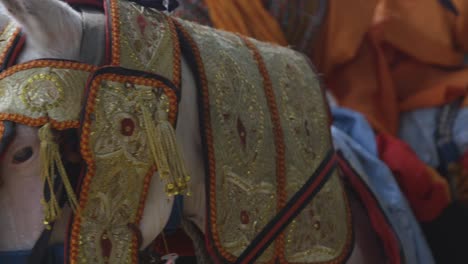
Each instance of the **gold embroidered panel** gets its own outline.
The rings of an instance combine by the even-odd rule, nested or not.
[[[286,149],[286,165],[287,184],[286,188],[288,200],[300,189],[316,170],[332,147],[326,104],[319,81],[303,55],[299,54],[295,51],[252,40],[251,40],[258,48],[268,70],[274,89],[284,134]],[[338,173],[334,173],[310,203],[286,230],[285,258],[290,263],[319,263],[337,260],[347,255],[352,230],[346,198]]]
[[[137,235],[133,226],[138,227],[142,214],[150,179],[155,170],[150,155],[142,107],[146,107],[153,114],[161,108],[170,113],[171,123],[175,121],[177,102],[174,91],[161,81],[107,72],[97,76],[92,82],[88,99],[86,105],[86,110],[81,139],[81,150],[88,167],[80,193],[80,211],[74,219],[72,230],[70,257],[72,263],[137,263],[138,249]]]
[[[249,46],[248,41],[232,34],[187,22],[178,20],[198,47],[199,54],[207,81],[207,87],[203,96],[209,107],[205,122],[206,135],[213,154],[210,158],[210,198],[209,226],[216,249],[223,257],[230,261],[235,260],[276,213],[278,204],[284,202],[278,193],[282,187],[279,181],[282,172],[285,180],[286,201],[296,193],[314,173],[332,147],[329,129],[326,105],[319,83],[304,57],[290,50],[253,41],[254,47]],[[281,263],[341,263],[348,253],[351,236],[350,217],[346,198],[338,175],[335,171],[313,200],[285,231],[284,237],[280,237],[263,254],[256,263],[266,263],[277,257]],[[283,173],[277,162],[284,162]],[[284,144],[284,153],[277,145]],[[282,155],[285,160],[275,160]],[[279,120],[274,119],[279,112]],[[273,132],[280,129],[281,133]]]
[[[174,26],[168,16],[163,13],[150,8],[143,7],[134,2],[118,0],[110,0],[108,1],[112,11],[111,25],[112,37],[112,64],[119,65],[125,68],[156,73],[172,81],[178,86],[180,77],[180,53],[176,36]]]
[[[52,120],[55,128],[63,128],[76,127],[79,121],[81,110],[83,94],[87,79],[93,66],[71,62],[57,61],[34,61],[29,63],[13,66],[0,75],[0,119],[24,123],[28,125],[42,125],[47,120]]]
[[[276,191],[277,187],[275,165],[275,153],[273,129],[266,99],[263,90],[262,77],[248,49],[237,36],[190,23],[181,21],[192,36],[200,50],[208,83],[210,111],[216,171],[212,171],[216,180],[212,182],[212,195],[217,199],[209,206],[213,209],[209,212],[212,222],[210,228],[219,239],[214,243],[219,243],[218,248],[225,251],[223,256],[231,261],[240,255],[261,230],[276,213],[277,199]],[[262,256],[259,261],[263,263],[269,261],[274,257],[272,246]]]

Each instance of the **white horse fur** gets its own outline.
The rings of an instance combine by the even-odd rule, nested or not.
[[[43,216],[40,200],[42,188],[39,172],[40,165],[38,156],[39,142],[36,128],[18,125],[16,131],[17,135],[0,162],[0,177],[2,181],[0,188],[0,251],[31,249],[43,228],[42,222]],[[81,14],[59,0],[0,0],[7,14],[23,28],[27,36],[26,45],[17,63],[27,62],[34,59],[47,58],[78,60],[83,30],[82,25]],[[199,126],[195,81],[187,65],[184,61],[182,66],[182,96],[176,133],[178,143],[182,149],[188,171],[192,176],[191,186],[193,195],[184,199],[184,218],[193,222],[203,233],[205,225],[205,196],[203,156]],[[143,235],[142,248],[146,247],[163,229],[168,219],[173,202],[165,193],[160,178],[156,174],[152,180],[140,228]],[[383,263],[383,254],[376,236],[372,230],[366,213],[360,203],[350,194],[351,207],[354,215],[355,244],[352,255],[347,263]],[[66,209],[55,227],[51,243],[64,242],[66,225],[69,214]],[[13,155],[25,147],[31,147],[34,151],[33,156],[25,162],[20,164],[11,163]]]

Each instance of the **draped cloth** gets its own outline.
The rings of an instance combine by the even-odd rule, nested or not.
[[[468,2],[461,0],[455,0],[454,3],[461,14],[457,16],[437,1],[417,0],[358,0],[354,1],[340,0],[329,0],[328,12],[325,24],[320,34],[318,47],[313,57],[314,62],[324,77],[328,86],[336,97],[340,105],[362,112],[378,131],[396,135],[399,124],[399,114],[403,111],[411,111],[419,108],[439,106],[449,102],[457,97],[465,96],[468,79],[468,68],[463,66],[464,53],[468,51]]]
[[[270,13],[264,7],[262,0],[239,0],[231,1],[205,0],[205,3],[209,11],[210,17],[213,24],[216,28],[239,33],[243,35],[250,36],[260,40],[279,44],[285,46],[287,42],[281,28],[278,23]]]
[[[381,151],[375,139],[376,135],[364,117],[359,113],[348,109],[337,107],[332,107],[333,122],[331,129],[335,149],[340,151],[349,163],[376,197],[377,201],[391,224],[401,244],[403,263],[422,263],[427,264],[434,263],[433,257],[415,216],[413,213],[415,208],[419,210],[418,212],[427,215],[438,214],[441,209],[437,203],[432,207],[426,205],[434,201],[430,198],[440,198],[441,192],[429,185],[415,185],[409,186],[405,184],[414,181],[425,181],[424,172],[419,175],[404,175],[407,179],[402,179],[393,174],[391,169],[379,156]],[[408,194],[416,193],[410,197],[407,201]],[[421,161],[415,163],[420,167]],[[421,192],[428,195],[420,196]],[[379,237],[384,241],[386,237]],[[368,213],[372,215],[372,209]]]
[[[327,0],[256,0],[252,1],[242,0],[225,1],[209,0],[179,0],[181,6],[175,10],[174,14],[182,18],[229,31],[234,32],[265,41],[276,43],[282,45],[287,45],[308,55],[312,55],[315,43],[317,33],[326,13],[327,4]]]

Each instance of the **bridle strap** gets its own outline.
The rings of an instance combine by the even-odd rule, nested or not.
[[[82,23],[83,33],[80,48],[80,62],[96,65],[103,65],[105,62],[105,51],[106,47],[102,43],[106,43],[105,30],[105,17],[101,11],[96,9],[86,8],[80,8],[81,13],[82,17]],[[97,42],[103,45],[96,45]]]

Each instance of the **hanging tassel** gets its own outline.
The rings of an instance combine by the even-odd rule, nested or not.
[[[150,149],[153,158],[161,178],[166,184],[166,192],[169,196],[182,194],[191,195],[188,186],[190,179],[185,167],[182,156],[177,146],[175,132],[171,124],[168,120],[168,112],[161,109],[157,109],[157,123],[155,127],[150,111],[142,104],[142,111]]]
[[[78,203],[72,187],[61,159],[58,143],[56,143],[49,122],[39,129],[39,138],[41,142],[40,147],[41,174],[41,178],[44,184],[45,188],[49,190],[49,197],[44,197],[41,202],[44,207],[45,218],[44,221],[46,228],[50,228],[50,224],[56,220],[60,214],[60,208],[54,189],[55,178],[57,174],[60,176],[66,191],[70,208],[75,212],[77,211]]]

